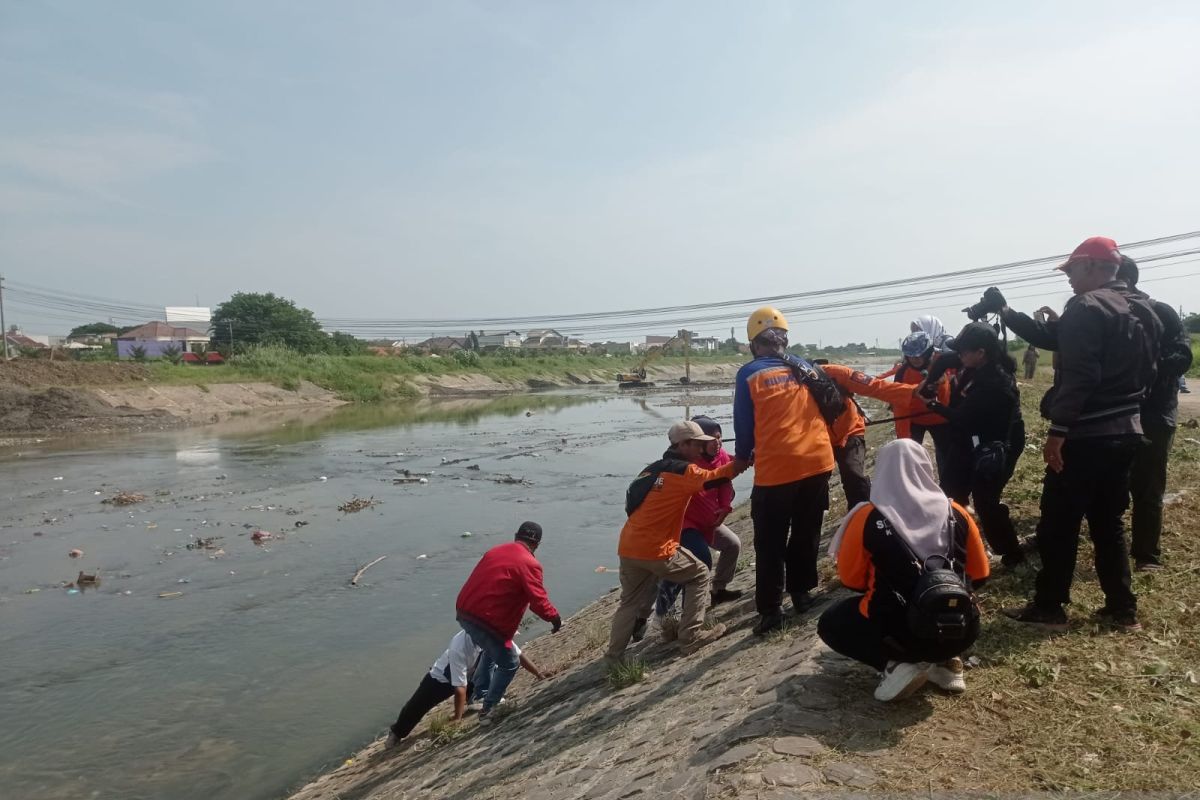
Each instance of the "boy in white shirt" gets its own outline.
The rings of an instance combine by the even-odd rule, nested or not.
[[[466,712],[469,697],[473,688],[468,677],[475,669],[481,650],[464,631],[460,630],[451,640],[447,648],[423,677],[415,692],[402,709],[395,723],[391,727],[384,749],[396,747],[405,739],[428,712],[448,698],[454,697],[454,709],[451,720],[460,721]],[[549,676],[524,656],[514,641],[513,646],[522,666],[539,680]]]

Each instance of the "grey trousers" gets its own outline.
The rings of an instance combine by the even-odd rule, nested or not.
[[[725,589],[735,576],[737,565],[741,550],[741,542],[738,536],[723,523],[715,529],[712,547],[719,555],[715,563],[711,582],[713,591]]]

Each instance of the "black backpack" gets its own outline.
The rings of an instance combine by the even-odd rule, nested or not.
[[[919,641],[941,644],[959,642],[969,645],[977,629],[978,610],[962,574],[961,562],[953,556],[954,551],[962,552],[966,549],[959,546],[958,522],[952,509],[949,516],[950,536],[950,551],[946,554],[932,554],[923,560],[918,557],[904,538],[897,534],[885,517],[884,522],[890,532],[909,554],[918,574],[908,598],[894,590],[895,595],[905,609],[909,630]]]
[[[817,364],[808,362],[793,355],[785,353],[780,357],[792,371],[798,382],[807,388],[817,405],[820,413],[828,425],[833,425],[846,409],[845,397],[838,386]]]

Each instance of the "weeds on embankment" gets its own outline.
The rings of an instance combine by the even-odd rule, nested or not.
[[[606,670],[606,678],[609,685],[614,689],[622,689],[640,682],[646,677],[646,664],[643,659],[634,657],[608,666]]]
[[[602,373],[606,379],[615,379],[616,371],[632,368],[637,356],[611,357],[566,353],[538,356],[461,352],[438,358],[417,355],[403,356],[301,354],[282,346],[260,346],[239,355],[221,367],[198,367],[160,362],[147,364],[154,382],[172,384],[199,384],[217,382],[269,382],[291,391],[299,390],[302,381],[306,381],[336,393],[344,399],[355,402],[371,402],[409,398],[418,394],[411,381],[423,375],[477,375],[521,383],[533,379],[566,379],[567,374]],[[724,363],[738,360],[737,356],[712,356],[693,359],[696,363]],[[682,357],[664,356],[656,361],[657,366],[683,364]]]
[[[912,702],[929,702],[930,714],[904,728],[881,761],[893,790],[1173,790],[1194,789],[1200,770],[1200,559],[1200,543],[1194,535],[1200,515],[1200,446],[1181,426],[1171,455],[1162,544],[1167,566],[1163,572],[1133,574],[1143,631],[1124,635],[1092,620],[1091,612],[1103,605],[1085,525],[1070,606],[1071,627],[1068,633],[1053,636],[1003,618],[1001,608],[1023,604],[1032,594],[1038,559],[1012,572],[998,571],[980,593],[985,625],[973,652],[981,668],[967,671],[968,694],[954,698],[928,691]],[[1041,454],[1046,425],[1037,413],[1037,403],[1049,382],[1046,370],[1033,385],[1021,385],[1029,441],[1005,497],[1022,537],[1034,534],[1044,469]]]

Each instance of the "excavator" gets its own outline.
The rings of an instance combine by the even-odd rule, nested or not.
[[[690,336],[678,334],[661,345],[657,345],[645,351],[635,368],[629,372],[617,372],[616,379],[620,389],[653,387],[654,383],[646,380],[647,376],[646,368],[649,363],[663,354],[670,346],[678,341],[682,341],[684,345],[685,365],[685,376],[679,379],[681,384],[690,384]]]

